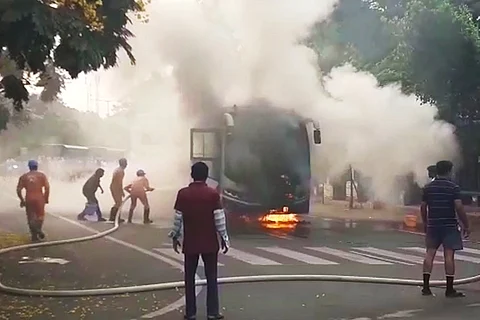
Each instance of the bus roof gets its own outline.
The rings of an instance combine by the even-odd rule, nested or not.
[[[219,110],[223,113],[228,112],[233,114],[237,113],[244,114],[250,114],[254,115],[260,113],[269,113],[289,115],[299,119],[300,120],[305,120],[305,117],[300,114],[293,109],[289,109],[277,107],[272,105],[267,102],[259,101],[252,102],[254,103],[243,105],[235,105],[230,107],[226,107]]]
[[[64,144],[65,148],[70,149],[74,149],[87,150],[90,148],[83,146],[79,146],[69,145],[65,145]]]
[[[70,145],[60,144],[44,144],[41,146],[46,147],[63,147],[69,149],[87,150],[90,148],[83,146]]]
[[[117,152],[124,152],[127,150],[123,149],[113,148],[105,147],[95,146],[91,146],[93,147],[89,147],[89,149],[99,149],[108,151]]]

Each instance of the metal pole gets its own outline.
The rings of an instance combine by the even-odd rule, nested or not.
[[[353,170],[351,164],[349,167],[350,171],[350,191],[349,208],[352,209],[353,209],[353,182],[354,184]]]
[[[95,106],[97,115],[101,114],[100,113],[99,96],[99,75],[97,74],[95,74]]]

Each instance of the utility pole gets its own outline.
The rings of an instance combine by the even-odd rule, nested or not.
[[[110,100],[98,99],[95,101],[99,102],[106,103],[106,108],[107,106],[106,112],[107,116],[110,116],[112,112],[111,103],[114,101]],[[97,112],[99,115],[100,111],[100,107],[98,107],[98,112]]]
[[[354,186],[354,175],[352,166],[350,164],[349,168],[350,172],[350,191],[349,208],[352,209],[353,209],[353,200],[354,194],[353,196]]]
[[[97,72],[95,75],[95,103],[96,111],[97,115],[100,115],[100,107],[98,101],[99,103],[99,82],[100,80],[99,75]]]
[[[86,91],[86,96],[87,100],[86,103],[87,103],[86,107],[86,111],[90,111],[90,87],[87,75],[84,76]]]

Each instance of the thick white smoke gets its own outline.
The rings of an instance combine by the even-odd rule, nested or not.
[[[323,143],[315,152],[315,174],[335,176],[350,165],[372,178],[374,190],[380,198],[387,199],[396,175],[402,175],[413,171],[421,179],[426,176],[426,167],[440,159],[453,159],[456,153],[456,144],[452,127],[434,120],[436,107],[422,105],[412,96],[404,96],[396,86],[380,88],[372,75],[355,71],[351,66],[336,67],[328,76],[318,71],[316,54],[301,43],[314,23],[329,18],[336,0],[223,0],[219,1],[171,0],[154,0],[148,9],[150,17],[148,24],[137,23],[132,29],[137,37],[131,40],[137,60],[137,66],[130,66],[125,58],[118,68],[105,72],[101,77],[110,84],[110,96],[132,103],[136,109],[146,114],[142,119],[131,117],[132,127],[139,126],[142,130],[157,138],[156,143],[146,146],[137,133],[131,135],[137,149],[147,148],[143,162],[168,164],[165,169],[155,169],[158,176],[168,176],[159,183],[169,184],[178,180],[181,185],[188,177],[188,130],[199,116],[211,108],[243,103],[258,98],[263,98],[281,107],[292,108],[305,115],[319,120],[323,130]]]
[[[316,110],[323,121],[324,135],[323,153],[319,157],[326,159],[330,174],[334,174],[345,168],[348,163],[366,175],[372,177],[373,188],[378,198],[390,200],[390,193],[396,175],[403,175],[413,172],[417,177],[417,182],[423,184],[428,180],[426,168],[441,159],[456,159],[457,146],[451,125],[434,119],[438,110],[430,105],[422,105],[415,97],[401,94],[399,86],[378,87],[377,80],[370,74],[358,72],[348,65],[334,70],[325,79],[325,88],[337,101],[326,100],[324,106]]]

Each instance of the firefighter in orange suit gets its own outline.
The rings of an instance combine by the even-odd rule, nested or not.
[[[28,165],[30,171],[24,174],[19,178],[17,186],[17,194],[20,201],[20,207],[25,208],[32,241],[42,240],[46,237],[42,230],[45,214],[45,205],[49,203],[49,198],[50,188],[47,176],[43,173],[38,171],[38,162],[34,160],[29,160]],[[26,191],[25,198],[23,197],[22,192],[24,188]]]
[[[137,174],[137,178],[130,184],[125,187],[125,191],[129,192],[131,196],[131,204],[129,212],[128,221],[130,223],[132,223],[133,214],[138,200],[143,204],[144,208],[144,224],[150,224],[153,222],[150,218],[150,208],[147,195],[147,192],[153,191],[155,189],[150,187],[149,182],[143,170],[138,170],[136,174]]]

